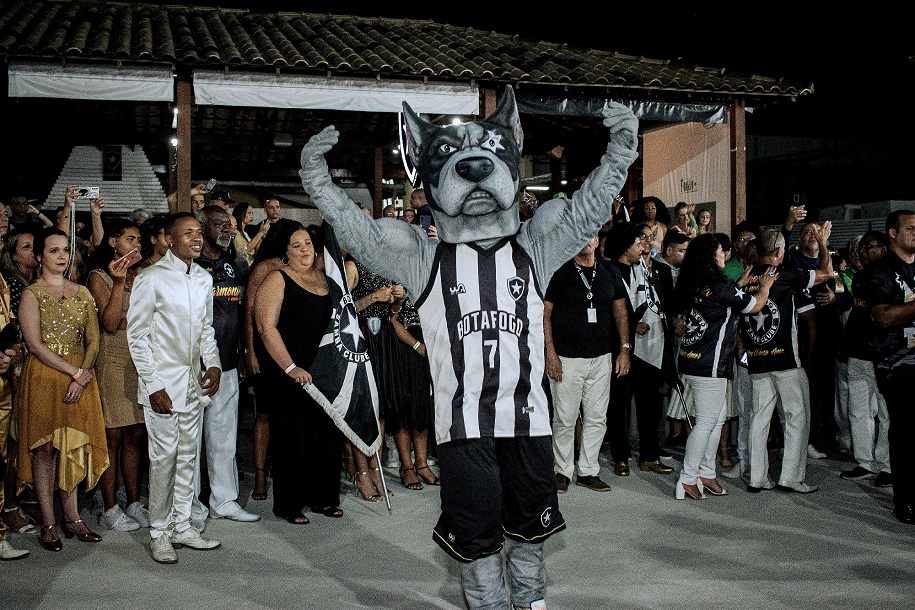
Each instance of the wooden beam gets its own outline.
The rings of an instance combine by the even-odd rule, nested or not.
[[[482,104],[480,115],[481,119],[489,116],[495,112],[497,105],[497,97],[495,89],[488,88],[481,90]]]
[[[193,87],[191,74],[179,74],[176,83],[176,106],[178,110],[177,135],[178,142],[176,170],[176,190],[177,196],[176,209],[169,211],[190,211],[191,163],[191,129],[192,101]]]
[[[731,231],[740,222],[746,219],[747,212],[746,145],[746,115],[745,102],[741,100],[730,105],[729,110],[730,142],[731,180]]]

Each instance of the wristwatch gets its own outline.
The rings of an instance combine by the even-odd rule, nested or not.
[[[630,343],[626,342],[627,343],[622,343],[620,346],[621,349],[626,349],[630,350],[632,349],[632,345]]]

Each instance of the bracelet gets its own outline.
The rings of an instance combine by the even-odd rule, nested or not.
[[[293,362],[287,367],[286,368],[284,372],[287,374],[295,368],[296,368],[297,365]]]
[[[75,381],[81,377],[84,371],[82,368],[78,368],[78,372],[70,376],[73,378],[74,382]]]
[[[421,343],[420,341],[415,341],[417,342],[413,345],[412,349],[416,350],[420,347]]]

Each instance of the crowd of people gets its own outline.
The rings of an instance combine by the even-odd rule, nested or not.
[[[915,523],[910,476],[897,424],[890,428],[890,417],[908,418],[901,404],[901,385],[912,380],[915,351],[913,269],[915,214],[905,211],[890,213],[883,230],[871,230],[837,249],[830,244],[831,222],[806,222],[806,206],[792,206],[782,227],[760,227],[741,221],[729,235],[715,230],[711,211],[681,202],[674,206],[674,221],[662,199],[649,195],[626,206],[622,199],[600,234],[553,276],[545,295],[546,371],[552,395],[554,466],[557,492],[566,493],[574,476],[576,484],[599,492],[611,489],[599,476],[597,452],[608,451],[615,476],[628,476],[634,451],[641,471],[670,474],[672,451],[684,452],[673,494],[679,499],[726,495],[729,491],[717,478],[742,480],[750,494],[772,489],[805,494],[818,490],[805,480],[807,460],[828,457],[822,448],[853,458],[857,465],[841,473],[843,480],[870,481],[877,487],[894,487],[894,514],[902,523]],[[770,470],[770,451],[781,452],[781,466]],[[799,243],[791,244],[792,229],[800,222]]]
[[[210,550],[220,543],[202,535],[210,518],[255,522],[261,516],[242,507],[236,458],[239,401],[252,400],[256,410],[253,434],[255,477],[251,501],[266,501],[272,479],[273,515],[292,524],[308,524],[306,511],[340,518],[340,476],[349,478],[358,497],[370,503],[385,500],[380,457],[356,451],[303,388],[331,311],[320,227],[282,218],[278,199],[264,200],[265,221],[253,224],[253,209],[223,193],[207,194],[200,186],[192,188],[192,213],[105,216],[103,198],[91,201],[89,226],[73,222],[74,188],[50,219],[20,196],[0,208],[0,326],[16,330],[0,357],[0,454],[4,468],[0,500],[0,559],[27,556],[9,540],[9,533],[37,536],[42,548],[59,552],[58,517],[64,537],[93,543],[103,538],[80,518],[79,490],[100,495],[98,530],[123,532],[149,527],[153,560],[174,564],[181,546]],[[716,231],[711,211],[680,202],[671,215],[663,201],[650,195],[628,205],[619,197],[609,222],[544,286],[544,327],[556,489],[565,494],[572,482],[595,491],[609,491],[597,456],[608,451],[614,476],[628,476],[634,454],[640,471],[671,475],[673,450],[684,451],[673,493],[679,499],[728,494],[718,477],[743,481],[749,493],[773,489],[809,494],[818,488],[806,481],[806,459],[825,457],[822,448],[847,454],[857,462],[842,478],[893,487],[896,518],[915,523],[911,459],[900,444],[909,416],[904,397],[915,372],[915,212],[893,212],[882,230],[871,230],[838,250],[830,247],[830,223],[805,222],[804,206],[791,207],[784,226],[763,228],[741,221],[729,235]],[[377,382],[382,432],[390,442],[385,465],[397,464],[403,489],[413,491],[440,484],[431,437],[433,385],[416,307],[402,287],[346,255],[346,271]],[[421,187],[402,215],[390,205],[383,214],[437,236]],[[782,451],[776,483],[770,477],[769,453],[776,446]],[[521,216],[537,214],[537,198],[523,193]],[[798,244],[789,243],[796,223],[803,223]]]

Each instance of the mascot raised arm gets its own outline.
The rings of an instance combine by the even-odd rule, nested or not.
[[[613,200],[623,187],[629,166],[636,159],[638,122],[629,108],[610,102],[603,111],[610,138],[606,153],[571,200],[559,197],[543,204],[531,219],[521,223],[518,209],[519,173],[523,136],[513,90],[508,86],[494,115],[475,123],[436,127],[403,103],[406,150],[423,183],[439,237],[430,239],[421,227],[390,218],[371,219],[332,182],[324,155],[338,142],[339,132],[331,125],[312,137],[302,150],[300,174],[305,191],[335,229],[342,247],[373,271],[403,285],[418,309],[434,384],[435,430],[441,474],[441,515],[433,531],[434,540],[461,565],[461,581],[470,609],[545,608],[544,539],[565,528],[556,493],[547,398],[542,383],[544,371],[543,293],[554,271],[574,256],[611,216]],[[509,589],[504,586],[502,554],[508,575]]]

